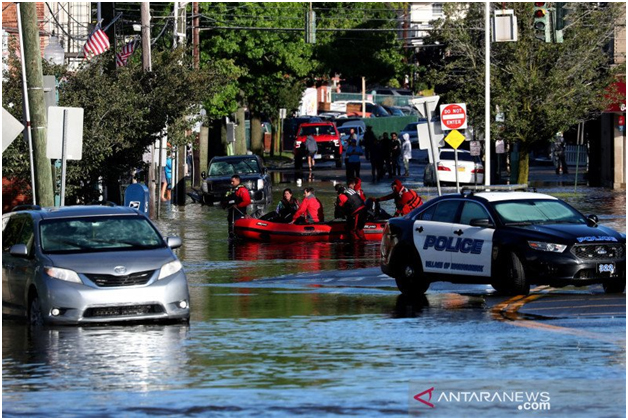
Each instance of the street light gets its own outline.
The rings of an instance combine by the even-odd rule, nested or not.
[[[63,65],[65,61],[65,52],[59,41],[58,37],[54,36],[50,36],[48,45],[44,49],[44,59],[50,62],[55,65]]]

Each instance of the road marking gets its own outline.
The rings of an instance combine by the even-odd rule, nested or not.
[[[566,327],[559,326],[530,320],[522,319],[518,311],[523,306],[528,303],[546,296],[555,289],[548,286],[540,286],[531,290],[529,295],[518,295],[496,305],[491,308],[491,313],[494,319],[503,322],[507,322],[515,326],[539,330],[542,330],[588,338],[617,345],[625,345],[625,338],[611,338],[607,335]],[[607,307],[612,305],[603,305]]]

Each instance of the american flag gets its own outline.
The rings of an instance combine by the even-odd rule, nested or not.
[[[135,47],[135,41],[132,41],[128,43],[123,47],[121,52],[116,54],[116,63],[117,67],[121,67],[126,65],[129,57],[133,54]]]
[[[90,59],[96,56],[101,54],[109,49],[110,45],[108,37],[102,29],[98,29],[90,36],[83,48],[85,58]]]

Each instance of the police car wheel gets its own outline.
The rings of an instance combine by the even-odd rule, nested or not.
[[[622,293],[625,289],[625,280],[623,283],[620,279],[619,281],[609,281],[603,282],[602,286],[605,293],[610,294]]]
[[[430,283],[424,277],[420,257],[406,253],[399,258],[399,266],[395,280],[398,288],[402,294],[409,295],[416,295],[425,293],[429,287]]]
[[[525,295],[529,294],[530,286],[526,278],[524,268],[518,256],[513,252],[511,252],[507,261],[506,276],[507,282],[507,286],[506,286],[511,293],[519,295],[520,294]]]

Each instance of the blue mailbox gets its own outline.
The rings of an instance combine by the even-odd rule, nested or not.
[[[147,187],[143,184],[139,183],[130,184],[126,189],[124,196],[124,202],[125,206],[127,206],[138,209],[141,212],[148,216],[149,208],[148,209],[149,197],[149,191]]]

